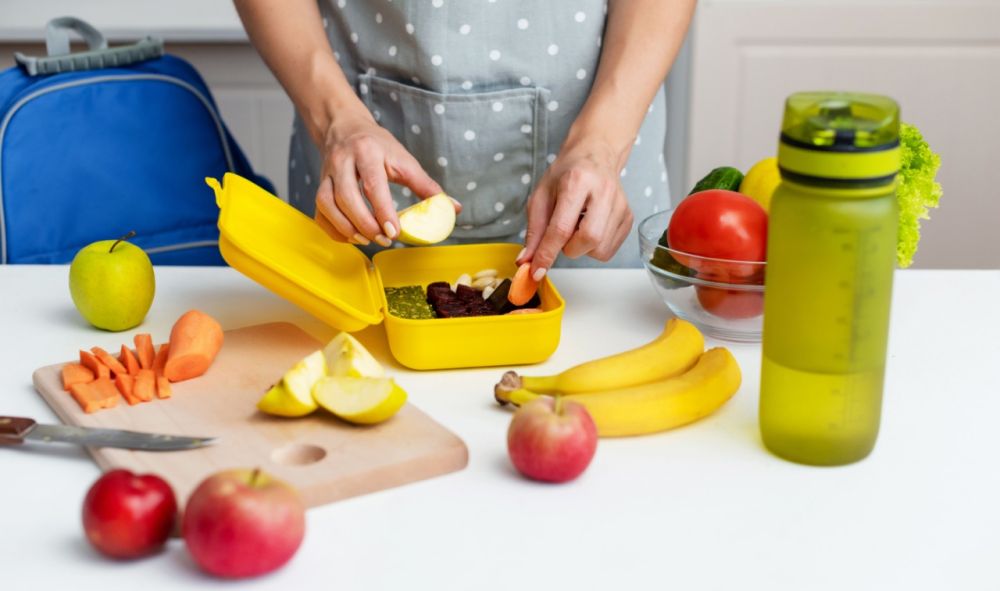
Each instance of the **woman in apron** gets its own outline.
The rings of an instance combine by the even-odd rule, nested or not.
[[[457,201],[458,221],[450,242],[510,241],[526,244],[517,262],[531,261],[534,278],[540,279],[551,266],[585,266],[604,262],[617,267],[641,264],[632,223],[667,206],[669,199],[663,149],[667,118],[662,83],[686,33],[696,0],[556,0],[235,0],[252,42],[293,100],[297,111],[291,139],[288,198],[291,204],[311,216],[334,238],[357,244],[368,252],[390,246],[399,229],[396,211],[443,190]]]

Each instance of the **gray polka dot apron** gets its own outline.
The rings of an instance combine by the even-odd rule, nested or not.
[[[340,66],[373,117],[402,143],[448,194],[462,202],[464,208],[449,242],[523,242],[527,199],[549,164],[554,161],[572,122],[586,100],[598,62],[606,15],[605,0],[577,0],[573,2],[540,2],[536,0],[319,0],[323,23]],[[663,148],[666,127],[665,98],[661,88],[648,111],[621,179],[637,222],[667,206],[669,199]],[[322,158],[299,117],[295,118],[289,160],[289,203],[312,216]],[[558,259],[557,266],[640,266],[635,228],[612,261],[606,264],[587,257]],[[409,188],[390,185],[395,206],[400,210],[416,201]],[[371,254],[380,248],[375,244],[363,249]]]

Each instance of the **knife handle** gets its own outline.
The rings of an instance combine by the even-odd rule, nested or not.
[[[29,418],[0,416],[0,445],[7,444],[15,444],[22,443],[26,434],[36,425],[35,421]]]

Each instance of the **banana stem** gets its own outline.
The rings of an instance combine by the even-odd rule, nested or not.
[[[520,377],[515,371],[506,371],[503,375],[500,381],[494,386],[494,395],[497,402],[502,406],[510,402],[508,396],[513,392],[522,388],[522,382]]]
[[[532,401],[540,397],[541,395],[530,391],[526,389],[517,389],[501,394],[496,394],[497,401],[502,405],[509,403],[519,407]]]

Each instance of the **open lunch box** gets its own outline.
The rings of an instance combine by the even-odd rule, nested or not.
[[[214,190],[219,209],[220,253],[232,267],[331,326],[350,333],[384,321],[388,344],[393,355],[403,366],[421,370],[529,364],[545,361],[558,347],[565,302],[547,276],[539,286],[542,313],[427,319],[406,319],[389,314],[384,287],[423,286],[436,281],[454,281],[457,276],[486,268],[498,269],[500,276],[513,276],[520,244],[500,243],[417,247],[383,250],[370,259],[353,245],[332,240],[311,218],[245,178],[227,172],[221,185],[214,177],[205,180]]]

